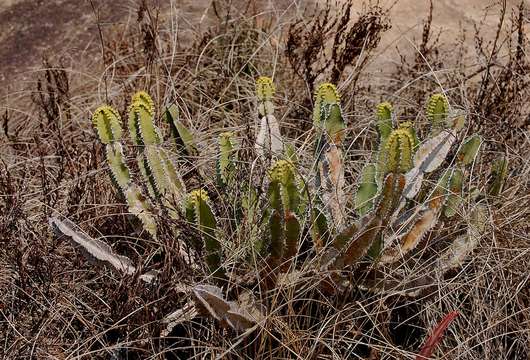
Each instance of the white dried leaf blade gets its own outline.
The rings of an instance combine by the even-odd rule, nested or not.
[[[320,169],[321,183],[324,191],[323,196],[324,203],[325,203],[333,217],[336,226],[340,228],[342,226],[345,212],[344,209],[345,201],[344,187],[345,183],[344,176],[344,170],[342,152],[340,148],[334,145],[330,145],[324,154],[324,158],[320,165]]]
[[[235,302],[230,302],[230,309],[227,311],[226,318],[227,323],[236,331],[240,332],[252,327],[256,324],[256,321],[248,311],[240,306]]]
[[[280,154],[283,150],[283,141],[281,135],[279,123],[274,115],[268,115],[263,117],[262,117],[258,134],[256,140],[255,147],[258,153],[262,156],[270,152],[274,154]]]
[[[107,263],[116,269],[129,275],[134,273],[136,270],[130,259],[124,256],[114,254],[110,246],[99,240],[94,239],[82,232],[76,229],[76,225],[67,219],[61,220],[55,217],[51,217],[49,220],[50,225],[68,238],[76,247],[80,248],[91,258]]]
[[[456,134],[454,130],[451,129],[442,131],[441,133],[421,144],[414,157],[414,167],[419,168],[419,173],[430,173],[440,166],[440,165],[445,159],[450,149],[456,138]]]
[[[421,188],[422,183],[423,179],[423,173],[419,172],[419,168],[414,168],[405,174],[406,183],[405,187],[403,191],[403,196],[408,199],[413,199]]]
[[[467,232],[467,233],[456,238],[440,257],[437,263],[437,270],[442,274],[457,267],[462,266],[467,257],[474,251],[477,246],[481,236],[484,231],[487,220],[487,209],[482,205],[478,205],[472,210]]]
[[[198,316],[198,312],[195,306],[192,302],[188,302],[181,308],[173,312],[162,319],[162,323],[166,324],[166,328],[161,331],[161,337],[166,337],[170,334],[174,327],[186,321],[189,321]]]
[[[196,301],[196,305],[201,306],[213,317],[220,322],[226,324],[236,331],[243,331],[253,326],[262,319],[262,314],[258,311],[256,307],[250,304],[249,300],[245,300],[241,303],[232,301],[227,301],[223,296],[220,288],[212,285],[198,285],[193,288],[192,292]]]
[[[397,237],[399,239],[398,243],[385,249],[380,259],[381,263],[392,263],[398,260],[406,254],[415,249],[427,232],[430,231],[437,222],[439,217],[440,209],[442,202],[438,200],[433,206],[425,205],[417,212],[412,215],[411,220],[412,226],[409,227]]]
[[[199,305],[202,305],[216,320],[221,321],[225,319],[227,311],[230,309],[230,305],[223,297],[221,289],[215,286],[211,285],[196,285],[192,291]]]

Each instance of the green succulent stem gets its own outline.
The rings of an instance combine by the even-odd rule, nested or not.
[[[234,138],[234,134],[231,132],[225,132],[219,135],[219,148],[217,164],[217,181],[220,187],[225,187],[231,184],[235,181],[236,171],[236,162],[237,158],[236,149],[236,144]]]
[[[490,184],[488,188],[488,194],[492,196],[498,196],[502,193],[508,172],[508,161],[506,157],[505,157],[495,160],[492,166],[490,175],[491,179]]]
[[[378,177],[381,179],[387,174],[391,172],[397,172],[404,173],[410,170],[413,166],[413,157],[416,140],[410,123],[404,123],[399,128],[392,131],[387,138],[380,152],[378,162]]]
[[[179,119],[179,110],[177,105],[173,104],[168,107],[164,115],[164,117],[170,128],[170,133],[178,152],[185,156],[198,156],[198,150],[192,133]]]
[[[392,116],[393,108],[391,104],[387,102],[383,102],[377,106],[376,115],[377,113],[377,128],[379,136],[379,142],[380,146],[383,146],[393,129],[393,123]]]
[[[265,117],[269,115],[273,115],[274,111],[274,106],[272,100],[275,93],[275,87],[271,77],[261,76],[256,81],[256,94],[258,101],[258,112],[261,117]]]
[[[447,99],[444,94],[433,94],[428,101],[426,110],[427,116],[431,123],[431,130],[430,137],[437,135],[446,125],[446,120],[448,116],[449,107]]]
[[[210,273],[214,278],[221,279],[225,279],[226,275],[222,263],[222,247],[220,242],[217,237],[217,221],[210,204],[210,200],[206,191],[202,189],[198,189],[189,193],[185,207],[187,217],[193,221],[197,226],[206,251],[206,260]]]

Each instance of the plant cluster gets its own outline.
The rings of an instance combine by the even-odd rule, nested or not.
[[[390,23],[400,19],[374,1],[360,8],[351,1],[318,3],[314,13],[285,2],[217,1],[209,8],[174,13],[171,7],[139,1],[131,20],[100,28],[101,56],[50,58],[30,83],[13,81],[6,94],[0,134],[0,332],[5,339],[1,354],[6,358],[38,357],[147,358],[368,358],[448,358],[471,359],[526,358],[529,351],[528,223],[529,207],[527,145],[528,108],[524,103],[528,93],[525,25],[529,21],[522,0],[518,9],[502,4],[485,8],[486,14],[473,32],[463,30],[455,45],[451,29],[434,31],[445,19],[437,17],[434,1],[419,40],[382,48]],[[407,176],[422,177],[419,191],[411,200],[403,194],[391,217],[385,216],[367,253],[347,266],[344,254],[374,237],[365,221],[377,225],[386,176],[396,190],[403,174],[407,193]],[[413,163],[421,145],[449,128],[457,107],[465,109],[465,123],[438,168],[428,173]],[[339,85],[341,115],[340,138],[329,139],[323,124],[312,119],[315,92],[323,80]],[[102,144],[88,119],[102,101],[112,106],[121,134]],[[161,141],[135,140],[128,128],[131,102],[136,104],[135,124],[150,116]],[[481,134],[480,154],[470,163],[458,157],[462,143],[474,132]],[[96,23],[129,16],[129,11],[106,15],[107,3],[92,4]],[[142,115],[146,105],[130,99],[136,89],[146,89],[153,97],[152,115]],[[442,91],[437,105],[444,116],[428,118],[424,104],[431,94]],[[171,178],[172,165],[184,186],[177,191],[156,180]],[[437,184],[447,187],[442,208],[433,208]],[[501,9],[496,34],[491,22],[494,9]],[[119,186],[106,157],[118,164]],[[274,83],[266,77],[254,82],[260,73],[274,73]],[[61,236],[49,232],[47,218]],[[417,244],[412,240],[426,230]],[[18,91],[29,85],[33,92]]]
[[[200,152],[195,136],[179,119],[178,108],[172,104],[163,114],[163,124],[171,136],[164,141],[163,128],[157,125],[154,105],[149,95],[141,91],[133,96],[128,112],[127,127],[136,161],[131,163],[126,155],[120,114],[106,104],[93,113],[93,122],[101,143],[105,146],[108,166],[113,182],[127,203],[130,213],[138,218],[144,230],[156,241],[164,222],[159,218],[168,218],[192,225],[195,230],[187,234],[179,254],[186,259],[191,272],[203,267],[207,274],[203,284],[182,287],[179,291],[191,295],[191,302],[167,317],[166,336],[173,327],[195,316],[209,316],[236,332],[252,329],[261,324],[272,309],[266,295],[290,282],[296,286],[308,278],[321,293],[331,296],[361,289],[369,291],[384,291],[400,282],[404,291],[412,296],[418,293],[417,286],[435,282],[429,275],[410,284],[404,279],[389,279],[376,270],[384,266],[392,266],[408,258],[428,232],[435,227],[440,218],[450,219],[463,215],[463,200],[472,204],[466,232],[455,239],[431,266],[438,277],[459,266],[476,245],[486,225],[487,210],[480,202],[481,195],[465,186],[469,168],[478,155],[482,140],[477,134],[463,138],[464,114],[450,109],[444,94],[431,95],[425,111],[431,125],[427,139],[419,140],[413,122],[399,122],[390,103],[381,103],[375,111],[379,143],[359,176],[356,193],[350,199],[345,190],[343,144],[348,131],[337,89],[332,83],[322,83],[315,92],[313,114],[313,132],[306,141],[313,141],[314,151],[307,167],[299,157],[295,146],[282,135],[280,123],[275,116],[274,102],[275,87],[271,78],[261,76],[256,82],[258,133],[254,147],[256,167],[265,167],[266,179],[241,175],[240,150],[235,132],[219,133],[215,162],[216,186],[190,188],[181,175],[180,164],[192,161]],[[52,217],[49,223],[90,257],[129,275],[138,271],[129,258],[115,254],[108,245],[77,230],[75,225],[67,220]],[[230,240],[247,236],[251,245],[245,255],[235,260],[229,256],[234,246]],[[151,271],[138,277],[150,285],[157,281],[157,271]],[[215,206],[211,194],[229,201],[230,207]],[[491,192],[496,192],[506,173],[499,164],[499,177]],[[170,231],[182,240],[182,229],[177,226]],[[137,177],[130,168],[134,162],[139,171]],[[249,269],[242,277],[235,267]],[[356,214],[353,218],[348,208],[352,204]],[[244,286],[247,291],[229,290]],[[375,275],[366,277],[367,269]],[[197,177],[206,176],[201,170]]]

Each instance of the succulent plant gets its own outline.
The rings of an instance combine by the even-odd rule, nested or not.
[[[335,85],[328,83],[324,83],[319,86],[315,94],[313,116],[313,122],[316,133],[315,154],[316,172],[315,185],[318,190],[318,195],[322,202],[325,206],[327,211],[334,219],[334,225],[339,228],[343,225],[345,200],[344,189],[344,170],[342,144],[346,127],[342,113],[340,102],[340,98]]]
[[[95,110],[93,121],[99,138],[105,146],[108,165],[113,180],[126,199],[130,212],[138,217],[149,234],[156,238],[159,229],[155,217],[166,214],[175,219],[185,218],[198,232],[189,236],[189,243],[204,249],[204,261],[210,275],[223,287],[232,276],[225,262],[231,245],[227,239],[238,238],[241,233],[247,234],[263,256],[259,261],[265,291],[275,286],[281,273],[293,271],[302,264],[297,259],[306,234],[310,234],[314,251],[308,255],[312,261],[305,263],[313,272],[331,273],[321,284],[333,284],[335,291],[348,281],[343,271],[354,270],[362,259],[391,265],[414,251],[424,236],[435,227],[440,217],[452,218],[462,213],[461,204],[466,195],[466,180],[483,140],[476,134],[459,141],[465,119],[463,115],[450,109],[445,95],[435,94],[429,100],[425,113],[431,124],[431,130],[427,138],[420,141],[412,122],[399,123],[390,102],[381,103],[376,110],[376,124],[379,142],[360,174],[356,193],[353,200],[357,218],[352,218],[346,210],[348,202],[345,192],[343,145],[346,134],[346,126],[337,89],[333,84],[325,83],[319,86],[315,94],[313,114],[314,152],[311,166],[303,169],[295,148],[281,133],[280,125],[274,114],[275,87],[271,78],[261,77],[255,82],[259,131],[254,148],[263,160],[256,165],[266,167],[267,178],[257,182],[250,176],[242,176],[236,132],[224,132],[219,134],[216,160],[212,168],[217,177],[215,184],[187,192],[176,161],[179,157],[191,162],[199,153],[193,134],[178,118],[178,106],[172,105],[163,113],[173,141],[165,141],[156,123],[154,103],[146,92],[134,94],[129,111],[128,129],[134,147],[140,175],[135,182],[125,154],[119,113],[107,105]],[[239,307],[227,301],[218,287],[192,289],[196,307],[206,307],[213,317],[239,330],[255,325]],[[443,272],[461,263],[464,257],[476,246],[478,235],[484,228],[484,206],[476,204],[466,236],[458,237],[438,261],[439,271]],[[119,256],[100,252],[101,244],[81,236],[73,236],[76,243],[96,254],[100,259],[129,274],[134,271],[132,266],[124,268]],[[230,207],[239,209],[240,220],[228,223],[227,216],[215,216],[219,209],[209,197],[214,191],[230,202]],[[495,181],[490,189],[490,194],[499,194],[507,167],[505,161],[494,168]],[[73,230],[56,219],[52,222],[72,237]],[[220,309],[211,308],[215,302]]]
[[[222,248],[217,236],[217,220],[210,204],[210,200],[206,191],[202,189],[197,189],[189,193],[185,202],[185,210],[188,221],[197,224],[201,239],[204,244],[206,252],[206,263],[213,277],[221,279],[225,279],[225,272],[222,266]]]
[[[502,192],[506,179],[508,172],[508,161],[505,156],[504,158],[497,159],[493,162],[490,175],[491,177],[490,184],[488,190],[488,194],[492,196],[499,196]]]
[[[280,131],[280,126],[278,121],[274,115],[274,106],[272,101],[275,91],[275,87],[271,78],[263,76],[257,79],[256,84],[256,92],[258,104],[258,113],[260,120],[259,127],[259,131],[256,138],[255,146],[257,153],[263,157],[277,156],[282,152],[284,146]]]

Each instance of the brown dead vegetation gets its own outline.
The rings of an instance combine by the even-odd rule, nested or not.
[[[338,8],[290,10],[288,17],[259,11],[257,6],[242,7],[216,0],[213,26],[196,32],[193,45],[180,44],[172,14],[163,18],[151,2],[139,1],[135,21],[103,30],[102,56],[96,62],[78,63],[49,58],[28,92],[7,101],[2,113],[0,140],[0,332],[3,340],[0,351],[4,358],[112,358],[117,359],[222,357],[227,358],[413,358],[432,329],[451,310],[460,312],[434,353],[441,359],[524,359],[530,355],[529,219],[530,215],[528,145],[529,108],[528,47],[524,29],[529,25],[523,1],[519,8],[494,7],[499,13],[499,29],[494,39],[483,39],[477,23],[475,61],[471,62],[465,49],[460,52],[431,31],[432,18],[428,13],[416,56],[402,56],[382,80],[367,70],[378,49],[380,35],[392,25],[387,10],[379,5],[368,5],[356,14],[350,2]],[[251,99],[257,75],[273,75],[278,88],[282,130],[296,138],[309,128],[311,95],[317,80],[334,79],[343,91],[350,140],[346,180],[352,184],[373,137],[374,104],[383,99],[394,102],[402,119],[418,113],[432,91],[444,91],[454,107],[461,107],[468,115],[470,130],[477,129],[491,145],[483,158],[474,165],[471,186],[483,191],[486,184],[490,158],[506,153],[511,165],[506,191],[489,204],[490,225],[479,247],[463,267],[413,298],[398,290],[377,294],[359,290],[340,298],[329,298],[315,290],[311,282],[269,291],[262,299],[276,306],[263,325],[248,334],[238,335],[205,318],[176,325],[168,338],[161,339],[165,316],[187,303],[180,284],[192,285],[205,280],[185,268],[176,253],[178,241],[168,232],[155,243],[139,229],[107,177],[103,153],[90,124],[90,113],[100,104],[108,101],[123,114],[132,91],[147,89],[160,107],[176,102],[184,120],[203,140],[227,127],[237,132],[248,147],[242,158],[250,170],[252,158],[254,107]],[[48,217],[59,214],[68,218],[93,237],[102,237],[116,252],[130,257],[139,268],[160,271],[160,283],[147,286],[136,276],[123,276],[109,269],[94,267],[48,227]],[[463,229],[450,223],[430,234],[401,268],[388,270],[407,274],[411,282],[426,270],[417,266],[416,259],[431,260]],[[162,218],[166,229],[176,225]],[[227,205],[219,193],[219,206]],[[190,174],[198,164],[190,164]]]

